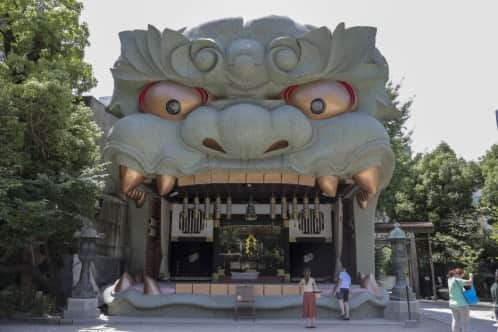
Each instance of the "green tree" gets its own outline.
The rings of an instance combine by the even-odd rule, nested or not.
[[[394,84],[389,82],[387,86],[388,93],[394,105],[399,111],[399,115],[397,118],[384,121],[383,123],[389,135],[393,152],[395,156],[395,167],[392,179],[387,188],[383,190],[379,198],[378,211],[395,220],[406,220],[408,216],[413,215],[413,204],[410,202],[408,193],[411,189],[413,185],[412,169],[413,165],[411,147],[411,132],[406,127],[406,123],[409,118],[411,113],[412,99],[405,101],[400,101],[400,95],[401,84]]]
[[[480,166],[484,180],[481,193],[481,201],[480,203],[488,216],[490,222],[495,223],[498,219],[498,144],[494,144],[480,160]]]
[[[484,180],[481,191],[480,209],[488,223],[492,225],[492,229],[489,233],[489,238],[490,240],[486,248],[488,266],[492,265],[497,268],[496,263],[498,259],[498,144],[494,144],[485,154],[480,161],[480,166]]]
[[[415,185],[412,190],[412,200],[415,206],[415,216],[420,220],[436,222],[454,215],[461,215],[473,211],[472,199],[472,195],[479,187],[482,182],[482,177],[478,165],[473,162],[468,162],[461,158],[457,158],[456,154],[447,143],[442,142],[431,152],[424,154],[420,154],[415,157],[414,172]]]
[[[96,81],[93,76],[91,66],[83,61],[84,48],[88,43],[88,30],[85,24],[79,22],[82,6],[77,0],[14,0],[0,2],[0,124],[0,213],[0,275],[7,276],[20,271],[31,273],[41,288],[53,290],[53,275],[58,259],[73,243],[72,235],[79,223],[80,216],[93,217],[102,179],[98,174],[99,150],[95,142],[101,132],[93,120],[91,110],[83,104],[81,94],[95,85]],[[47,254],[44,260],[45,272],[41,273],[39,263],[32,253],[37,247],[42,247]]]
[[[410,145],[411,132],[407,130],[406,124],[411,112],[412,100],[401,102],[399,96],[401,85],[388,84],[388,89],[392,101],[400,112],[398,118],[383,122],[389,134],[396,164],[392,180],[388,187],[382,192],[379,201],[378,212],[398,221],[432,221],[435,226],[433,258],[443,271],[452,266],[462,266],[469,270],[485,269],[496,262],[498,243],[498,223],[493,223],[493,231],[489,234],[483,229],[478,209],[473,205],[472,194],[482,187],[481,207],[491,222],[498,219],[498,145],[494,145],[481,160],[479,164],[459,158],[447,143],[443,142],[432,151],[422,154],[412,155]]]
[[[435,233],[433,237],[434,249],[434,261],[441,269],[446,270],[451,267],[462,266],[469,270],[475,271],[483,259],[485,234],[478,218],[478,212],[473,203],[472,196],[482,184],[482,178],[479,166],[473,162],[469,162],[457,157],[455,153],[447,143],[442,142],[434,150],[424,154],[417,155],[414,159],[414,176],[415,184],[410,194],[410,199],[415,207],[413,216],[416,220],[429,221],[433,222],[435,227]]]

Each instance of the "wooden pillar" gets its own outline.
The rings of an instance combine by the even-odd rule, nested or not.
[[[145,274],[155,279],[158,277],[159,272],[161,252],[160,243],[160,238],[161,234],[160,230],[161,210],[161,199],[156,197],[155,197],[150,200],[151,206],[151,213],[150,217],[147,221],[147,226],[145,262],[145,268],[144,270]]]
[[[434,267],[432,257],[432,247],[430,234],[427,234],[428,238],[428,242],[429,258],[429,262],[431,274],[432,288],[433,295],[433,299],[437,299],[437,295],[435,283],[435,278]]]
[[[343,241],[342,248],[341,263],[346,267],[347,271],[351,276],[354,283],[359,283],[357,261],[357,243],[354,211],[354,204],[353,200],[349,199],[344,199],[343,202]]]
[[[413,233],[409,233],[410,245],[410,253],[411,275],[410,275],[412,287],[417,297],[420,297],[420,284],[418,262],[416,245],[415,238],[415,234]]]
[[[290,283],[291,277],[291,271],[290,248],[290,244],[289,223],[287,207],[287,203],[283,203],[285,204],[281,204],[281,211],[286,210],[285,212],[281,212],[282,224],[281,239],[280,239],[282,247],[284,250],[284,261],[285,281]]]
[[[343,243],[344,231],[343,226],[344,210],[343,197],[339,195],[336,202],[334,212],[333,220],[334,244],[335,254],[336,260],[334,270],[334,279],[337,278],[342,268],[342,259]]]
[[[213,231],[212,254],[212,272],[211,281],[225,281],[227,271],[225,271],[226,263],[226,256],[220,257],[221,249],[220,242],[221,210],[222,206],[221,201],[221,197],[213,196],[212,204],[213,210],[211,215],[213,224]],[[225,204],[225,214],[227,214],[229,204]],[[218,272],[220,272],[220,267],[223,267],[223,274]]]
[[[159,271],[159,278],[163,280],[169,280],[170,276],[169,266],[170,260],[170,240],[171,218],[171,204],[167,200],[162,198],[161,201],[161,212],[160,219],[161,217],[160,227],[161,261]]]

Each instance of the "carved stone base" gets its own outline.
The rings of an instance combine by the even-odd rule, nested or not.
[[[408,298],[413,301],[417,298],[411,289],[412,288],[408,288],[408,293],[407,291],[407,287],[405,286],[397,287],[396,285],[392,288],[392,292],[390,295],[390,299],[394,301],[405,301],[405,303],[407,298]]]
[[[86,299],[76,298],[68,298],[67,310],[65,310],[63,315],[65,319],[95,319],[99,317],[100,312],[98,308],[98,302],[97,298],[90,298]]]
[[[420,321],[420,308],[418,300],[410,300],[409,303],[410,311],[411,315],[409,315],[408,305],[407,301],[399,301],[391,300],[387,305],[384,311],[384,318],[388,320],[397,321]]]

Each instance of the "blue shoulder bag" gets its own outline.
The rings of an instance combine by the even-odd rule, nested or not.
[[[470,289],[466,290],[462,290],[462,293],[466,301],[469,305],[473,305],[478,303],[479,302],[479,298],[478,298],[474,287],[472,283],[470,286]]]

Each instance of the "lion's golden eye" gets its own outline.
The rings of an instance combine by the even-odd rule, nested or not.
[[[292,105],[300,109],[308,118],[315,119],[325,119],[347,112],[354,111],[357,105],[357,97],[355,91],[347,82],[330,80],[326,81],[317,81],[308,83],[298,86],[289,86],[282,94],[287,104]]]
[[[209,97],[208,93],[202,88],[197,88],[189,87],[175,83],[164,81],[149,83],[142,90],[139,96],[139,107],[141,112],[154,114],[166,119],[175,120],[182,120],[192,111],[196,108],[204,104],[208,101]]]

